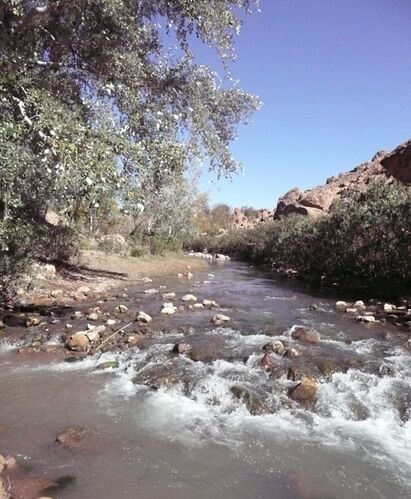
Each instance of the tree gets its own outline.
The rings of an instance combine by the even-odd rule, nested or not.
[[[236,126],[246,121],[259,106],[258,99],[244,92],[227,78],[221,79],[208,67],[195,63],[189,44],[193,36],[218,50],[223,61],[234,57],[233,40],[241,26],[240,11],[249,12],[254,1],[249,0],[37,0],[0,0],[0,210],[7,219],[21,217],[31,228],[42,219],[49,208],[56,210],[66,223],[73,223],[89,211],[98,210],[98,197],[122,193],[125,185],[137,187],[148,173],[152,174],[158,188],[163,174],[181,174],[193,158],[208,157],[210,166],[225,175],[234,172],[239,166],[230,153],[229,145],[236,135]]]

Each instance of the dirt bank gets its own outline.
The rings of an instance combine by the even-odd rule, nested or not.
[[[101,251],[82,251],[77,264],[56,267],[55,273],[51,267],[51,272],[37,275],[31,290],[21,295],[21,300],[31,303],[51,304],[56,301],[80,301],[87,298],[97,297],[114,288],[130,286],[145,278],[164,277],[180,273],[184,274],[196,269],[204,268],[208,265],[205,261],[181,254],[169,254],[165,256],[147,256],[138,258],[105,253]]]

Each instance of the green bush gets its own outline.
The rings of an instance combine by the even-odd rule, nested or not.
[[[133,257],[141,257],[147,254],[148,253],[148,249],[147,247],[140,244],[135,244],[131,247],[130,254]]]
[[[200,252],[206,249],[211,252],[225,253],[250,262],[268,264],[281,268],[287,267],[296,270],[302,279],[318,284],[337,285],[354,290],[368,290],[370,294],[395,295],[410,292],[411,286],[411,189],[397,183],[375,183],[364,193],[352,193],[335,204],[328,215],[314,219],[298,215],[294,215],[259,226],[254,229],[228,232],[225,236],[211,238],[207,237],[194,240],[186,246]]]

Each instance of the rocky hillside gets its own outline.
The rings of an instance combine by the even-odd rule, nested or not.
[[[365,191],[372,182],[379,179],[388,179],[392,177],[407,185],[411,185],[411,140],[395,148],[392,152],[382,151],[377,152],[372,159],[358,166],[352,170],[327,179],[326,184],[304,191],[297,188],[292,189],[279,199],[274,214],[274,220],[293,213],[311,216],[317,216],[328,212],[333,202],[341,197],[348,191]]]

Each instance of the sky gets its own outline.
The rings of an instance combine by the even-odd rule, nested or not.
[[[239,137],[231,147],[233,154],[244,166],[244,171],[230,180],[217,180],[216,175],[204,174],[201,180],[201,189],[208,192],[211,203],[223,202],[233,206],[253,206],[257,208],[274,208],[279,197],[293,187],[308,188],[324,183],[327,177],[349,170],[372,157],[380,149],[390,150],[411,137],[411,0],[261,0],[261,12],[245,17],[245,24],[236,42],[237,61],[230,68],[234,77],[240,80],[242,88],[260,97],[264,107],[253,117],[253,123],[239,129]],[[199,46],[198,60],[216,67],[217,56]]]

